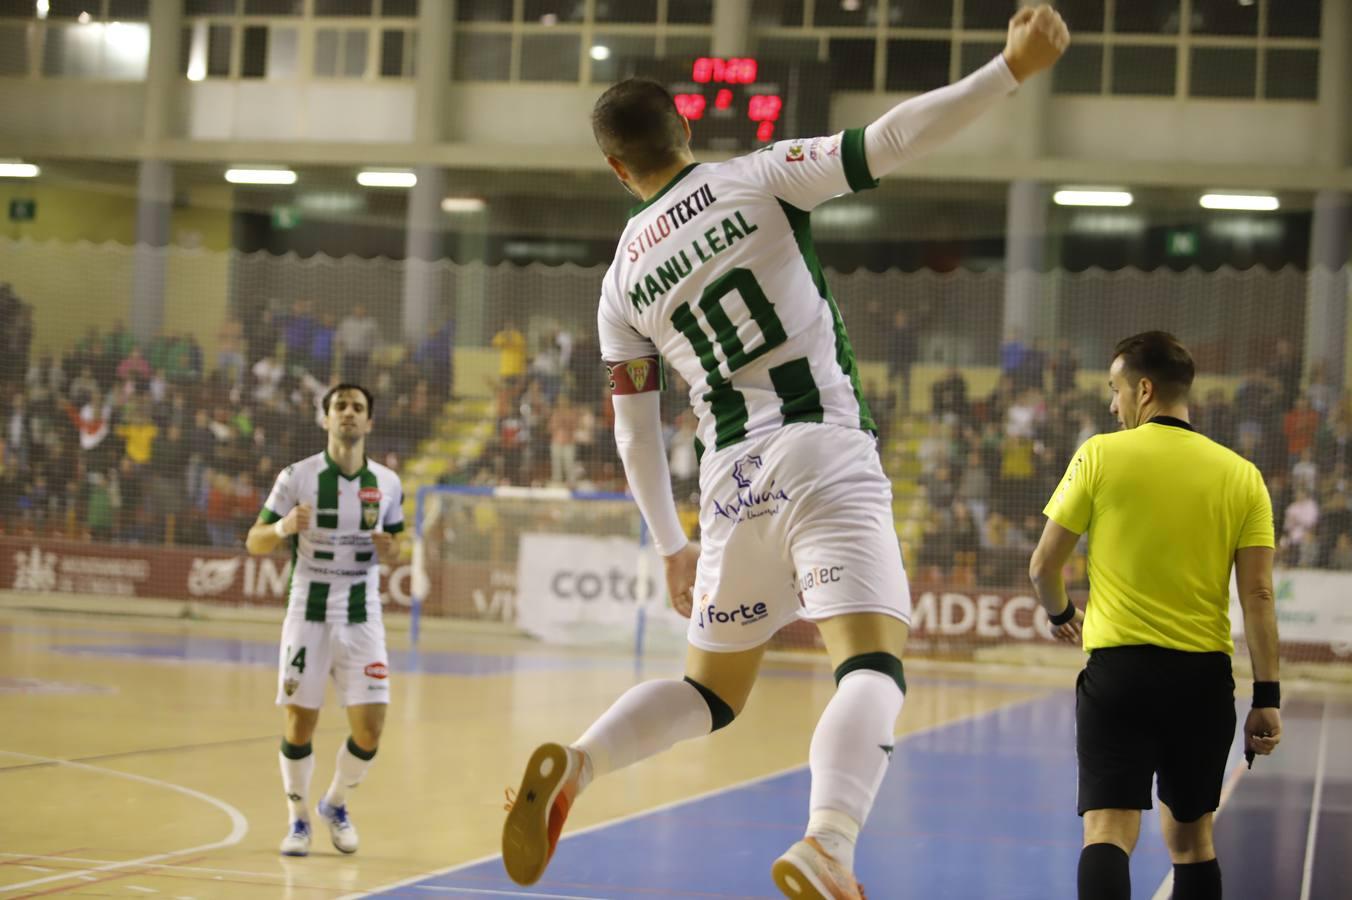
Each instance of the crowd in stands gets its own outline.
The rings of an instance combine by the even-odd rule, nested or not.
[[[901,312],[885,320],[859,345],[885,365],[886,381],[866,383],[865,394],[878,425],[884,462],[917,486],[922,498],[919,528],[907,544],[909,567],[920,577],[953,585],[1021,585],[1044,521],[1041,511],[1077,448],[1093,434],[1117,429],[1105,390],[1085,390],[1078,385],[1079,359],[1067,341],[1050,348],[1013,339],[1001,345],[999,381],[990,393],[974,396],[967,372],[954,365],[924,388],[912,382],[921,343],[916,326]],[[1253,461],[1265,477],[1272,496],[1280,562],[1286,565],[1352,570],[1352,486],[1347,479],[1352,406],[1317,366],[1304,383],[1299,356],[1290,341],[1278,340],[1267,366],[1244,374],[1232,395],[1218,388],[1196,393],[1190,412],[1197,430]],[[596,351],[564,331],[539,332],[533,347],[516,323],[506,323],[491,341],[498,352],[495,438],[470,477],[479,484],[561,485],[584,490],[623,491],[623,474],[609,433],[613,420]],[[669,460],[677,499],[691,507],[698,503],[698,465],[693,451],[695,419],[688,409],[685,385],[669,371],[663,404]],[[1071,578],[1082,585],[1086,576],[1081,554]],[[927,389],[929,404],[920,403],[919,391]]]
[[[316,316],[304,301],[287,306],[273,303],[246,322],[228,321],[220,334],[214,360],[208,361],[195,335],[162,333],[142,343],[120,322],[107,331],[94,328],[60,352],[31,356],[32,327],[27,329],[24,346],[4,355],[0,388],[0,532],[126,542],[239,547],[282,467],[324,448],[318,399],[338,381],[358,381],[375,393],[377,427],[368,444],[371,456],[396,467],[429,431],[451,390],[451,326],[444,327],[414,347],[390,343],[360,305],[337,321],[331,313]],[[11,317],[32,318],[12,292],[0,291],[5,336],[11,340]]]

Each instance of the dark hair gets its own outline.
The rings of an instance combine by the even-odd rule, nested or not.
[[[671,95],[664,86],[650,79],[630,78],[615,84],[603,93],[594,106],[591,118],[594,136],[603,153],[618,159],[639,178],[652,174],[675,162],[686,143],[683,121]]]
[[[364,387],[354,383],[341,383],[328,390],[322,399],[321,403],[324,414],[328,414],[331,399],[338,393],[346,391],[359,391],[365,398],[367,406],[368,418],[373,417],[374,409],[374,401],[372,393]]]
[[[1170,403],[1184,399],[1189,392],[1195,376],[1194,362],[1188,351],[1173,335],[1163,331],[1148,331],[1127,338],[1119,342],[1113,352],[1113,359],[1122,358],[1124,367],[1138,377],[1150,378],[1158,396],[1163,402]]]

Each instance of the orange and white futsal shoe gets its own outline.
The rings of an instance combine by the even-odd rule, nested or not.
[[[862,886],[854,879],[853,874],[842,866],[822,848],[814,837],[806,837],[793,845],[772,865],[772,876],[775,884],[785,896],[797,900],[866,900]]]
[[[519,788],[514,797],[508,790],[507,817],[503,828],[502,848],[503,862],[509,876],[519,885],[532,885],[541,878],[558,842],[564,822],[578,792],[584,759],[579,751],[559,744],[546,743],[536,749],[529,760]]]

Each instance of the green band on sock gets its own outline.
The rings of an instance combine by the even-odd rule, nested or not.
[[[683,679],[697,690],[708,705],[711,715],[712,731],[717,731],[731,723],[735,717],[734,711],[713,691],[687,676]]]
[[[347,750],[355,757],[364,761],[369,761],[375,757],[378,748],[369,751],[365,750],[355,743],[354,739],[350,736],[347,741]]]
[[[834,672],[834,677],[837,684],[847,675],[854,671],[864,669],[876,671],[893,679],[904,695],[907,689],[902,661],[888,652],[874,652],[854,656],[842,663]]]
[[[294,760],[304,759],[312,754],[312,743],[308,742],[302,745],[291,744],[287,740],[283,739],[281,743],[281,752],[284,757]]]

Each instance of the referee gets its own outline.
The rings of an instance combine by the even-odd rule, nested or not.
[[[1274,535],[1270,500],[1258,469],[1238,455],[1197,433],[1188,422],[1188,396],[1195,372],[1190,354],[1171,334],[1153,330],[1123,340],[1115,348],[1109,374],[1111,409],[1124,430],[1092,437],[1079,449],[1044,511],[1049,519],[1030,563],[1030,579],[1060,641],[1082,641],[1089,658],[1077,681],[1078,809],[1085,827],[1078,872],[1079,900],[1129,900],[1129,856],[1139,836],[1141,810],[1152,808],[1152,780],[1157,774],[1162,831],[1174,865],[1174,900],[1221,898],[1221,875],[1211,833],[1236,722],[1229,603],[1232,564],[1235,571],[1254,674],[1253,705],[1244,726],[1246,752],[1267,755],[1280,741],[1278,646],[1272,583]],[[1078,611],[1068,600],[1061,572],[1081,535],[1087,532],[1090,591],[1087,613]]]

